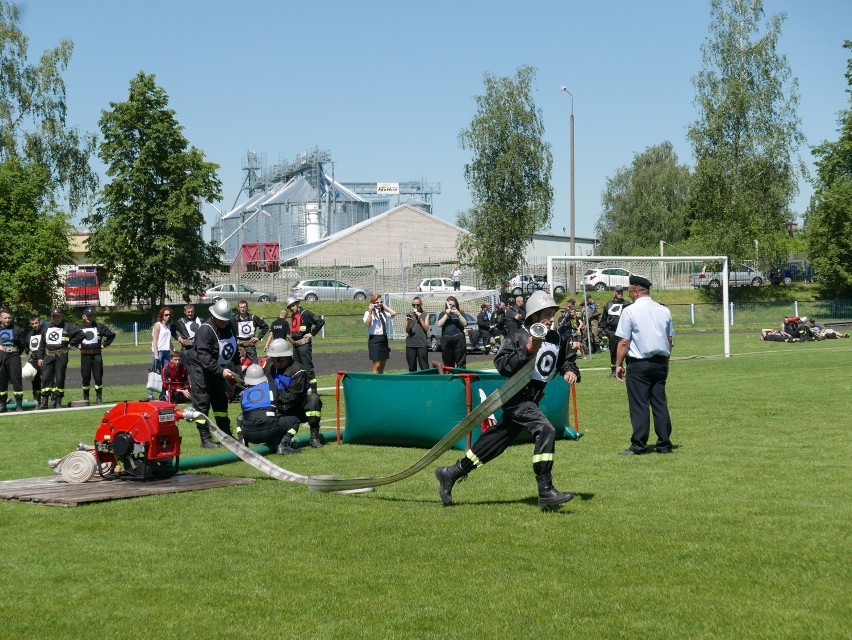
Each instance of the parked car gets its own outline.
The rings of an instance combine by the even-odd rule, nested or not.
[[[470,313],[464,311],[464,315],[467,321],[467,325],[465,329],[466,347],[467,352],[472,353],[487,352],[491,347],[485,344],[480,338],[480,334],[475,317]],[[428,343],[427,348],[431,351],[441,351],[441,344],[442,328],[436,324],[439,314],[431,311],[428,315],[429,328],[427,334]]]
[[[433,278],[426,278],[422,280],[418,286],[418,292],[451,292],[455,290],[452,279],[446,278],[435,277]],[[460,291],[476,291],[475,287],[468,285],[460,285]]]
[[[563,293],[567,290],[567,286],[563,283],[555,283],[553,287],[550,286],[545,275],[533,274],[517,274],[505,282],[504,287],[505,293],[515,296],[532,293],[537,290],[544,290],[554,295]]]
[[[243,284],[237,283],[227,283],[212,287],[204,292],[201,297],[203,301],[209,301],[215,303],[218,299],[256,301],[263,303],[276,301],[277,297],[275,294],[256,290]]]
[[[611,268],[593,269],[587,270],[584,274],[584,283],[586,288],[592,288],[598,291],[604,291],[608,289],[612,289],[616,286],[628,287],[630,275],[637,275],[625,269],[609,267]]]
[[[733,287],[740,286],[761,286],[765,279],[764,274],[760,271],[745,265],[737,264],[739,265],[732,265],[729,271],[729,286]],[[705,266],[702,271],[693,275],[692,281],[693,287],[700,287],[719,288],[722,284],[722,275],[720,271],[716,270],[707,270]]]
[[[292,295],[300,299],[309,301],[324,300],[364,300],[371,295],[371,291],[353,286],[341,281],[333,279],[312,279],[297,282],[291,289]]]
[[[768,274],[769,281],[773,285],[783,284],[788,286],[794,282],[810,282],[814,280],[814,269],[809,263],[800,261],[789,262],[781,266],[769,269]]]

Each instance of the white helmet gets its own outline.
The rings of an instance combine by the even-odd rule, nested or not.
[[[225,298],[221,298],[208,308],[212,316],[220,320],[230,320],[232,316],[232,309],[230,304]]]
[[[808,322],[809,320],[810,319],[806,316],[802,316],[804,317],[801,317],[801,321],[803,324]]]
[[[22,378],[25,380],[33,380],[37,374],[37,370],[30,362],[26,362],[22,369]]]
[[[542,310],[550,308],[557,309],[559,308],[553,297],[549,294],[541,290],[537,290],[530,295],[526,302],[525,308],[526,312],[525,325],[527,321],[529,321],[534,314]]]
[[[279,338],[272,341],[267,349],[267,355],[270,357],[292,357],[293,351],[291,344],[286,340],[282,338]]]
[[[244,378],[245,384],[251,386],[259,384],[266,381],[267,379],[262,367],[257,364],[252,364],[247,368]]]
[[[294,304],[300,302],[300,299],[296,297],[290,296],[289,296],[286,301],[286,307],[288,308]]]

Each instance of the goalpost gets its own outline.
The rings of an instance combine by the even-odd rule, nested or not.
[[[690,289],[696,286],[705,286],[705,282],[715,281],[717,278],[705,278],[705,271],[721,274],[722,306],[723,355],[730,358],[729,267],[728,257],[724,256],[547,256],[547,277],[549,282],[564,281],[568,283],[569,291],[581,292],[585,301],[587,293],[586,276],[587,270],[602,269],[613,274],[602,273],[602,279],[595,287],[596,291],[611,290],[618,283],[626,289],[628,285],[625,276],[615,273],[624,270],[649,278],[655,290],[678,289]],[[712,268],[718,263],[721,268]]]

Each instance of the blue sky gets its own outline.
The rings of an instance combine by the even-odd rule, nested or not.
[[[442,184],[442,193],[434,198],[435,214],[454,223],[457,212],[471,206],[462,168],[470,156],[458,146],[458,135],[475,113],[474,96],[483,92],[482,74],[511,75],[524,64],[538,67],[536,98],[554,156],[554,232],[568,228],[570,157],[569,132],[570,98],[558,88],[565,84],[574,95],[576,235],[592,236],[607,178],[647,147],[671,140],[681,161],[693,165],[685,131],[695,117],[691,79],[701,67],[700,47],[708,34],[709,0],[668,0],[579,2],[572,0],[534,2],[435,0],[431,2],[329,0],[325,2],[190,0],[30,0],[19,3],[32,58],[64,37],[75,41],[75,50],[66,78],[70,124],[95,133],[101,111],[126,98],[130,79],[140,70],[156,74],[189,140],[219,166],[225,195],[219,208],[231,208],[243,183],[242,161],[249,149],[265,154],[267,164],[293,159],[304,149],[330,150],[340,181],[399,181],[423,179]],[[766,14],[787,13],[779,46],[799,82],[801,123],[809,145],[837,137],[837,112],[848,106],[845,39],[852,39],[852,3],[847,0],[764,0]],[[804,181],[793,210],[803,213],[812,190]],[[810,148],[804,147],[800,155],[811,166]],[[217,213],[209,207],[206,218],[212,223]]]

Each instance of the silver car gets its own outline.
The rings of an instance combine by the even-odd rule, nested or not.
[[[237,283],[226,283],[207,289],[202,296],[202,301],[209,301],[214,303],[220,299],[254,301],[262,303],[273,302],[277,300],[276,294],[256,290],[243,284]]]
[[[325,300],[364,300],[372,294],[369,290],[352,286],[342,281],[324,278],[299,281],[291,288],[292,295],[300,299],[308,301]]]

